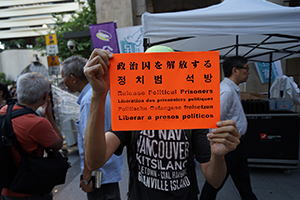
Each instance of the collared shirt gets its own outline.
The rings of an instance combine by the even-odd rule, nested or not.
[[[247,129],[247,121],[242,105],[240,97],[240,88],[231,80],[227,78],[226,78],[221,82],[220,86],[220,90],[221,110],[221,120],[228,120],[232,119],[236,124],[237,127],[240,134],[243,135],[246,133]]]
[[[79,119],[76,123],[76,125],[78,132],[78,146],[79,154],[81,161],[81,167],[82,173],[84,168],[84,135],[89,115],[90,109],[91,100],[92,92],[92,88],[90,84],[87,84],[81,92],[78,98],[77,102],[80,106],[80,110]],[[123,169],[123,160],[122,156],[117,156],[113,154],[103,167],[98,169],[98,170],[102,171],[102,175],[101,184],[113,183],[117,182],[121,180],[121,176]],[[105,107],[105,131],[109,129],[111,125],[111,104],[109,91],[106,98]],[[96,152],[94,156],[97,156]]]

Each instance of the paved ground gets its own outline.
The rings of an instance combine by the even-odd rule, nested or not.
[[[291,170],[290,174],[285,174],[283,170],[279,169],[259,168],[250,168],[250,174],[254,193],[257,195],[258,199],[263,200],[300,200],[300,169]],[[68,155],[71,162],[72,166],[68,172],[67,178],[65,184],[57,186],[54,190],[54,200],[82,200],[87,199],[85,193],[80,190],[79,185],[80,169],[79,162],[79,158],[76,150],[72,150]],[[238,193],[234,186],[233,181],[229,178],[223,188],[218,195],[217,200],[239,200],[240,198]],[[122,200],[126,200],[126,196],[128,181],[128,171],[125,154],[124,155],[124,166],[123,179],[120,183],[120,185]],[[198,180],[199,188],[201,188],[204,182],[204,180],[198,164],[197,171],[197,176]]]

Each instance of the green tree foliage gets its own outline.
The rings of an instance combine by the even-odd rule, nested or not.
[[[6,80],[6,74],[2,72],[0,72],[0,82],[7,83],[5,84],[9,85],[13,82],[10,80]]]
[[[72,52],[68,49],[67,44],[68,40],[63,39],[64,32],[65,33],[83,31],[89,30],[89,25],[96,24],[96,19],[95,0],[88,0],[88,5],[84,5],[84,3],[81,3],[82,7],[82,10],[71,15],[71,19],[67,22],[63,21],[64,14],[59,14],[53,15],[55,22],[55,26],[51,28],[49,34],[57,34],[58,49],[59,51],[58,55],[60,59],[64,60],[72,55],[81,55],[88,59],[91,52],[91,41],[90,37],[84,38],[72,39],[76,46],[74,51]],[[36,41],[37,44],[35,45],[34,49],[41,50],[45,50],[45,36],[40,36]]]
[[[5,45],[5,49],[25,49],[27,44],[25,40],[23,39],[12,39],[14,40],[3,41],[1,42]]]

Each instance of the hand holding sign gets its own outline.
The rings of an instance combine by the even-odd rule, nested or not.
[[[109,83],[109,68],[110,64],[109,59],[113,57],[111,53],[107,51],[100,49],[95,49],[92,53],[84,68],[84,73],[87,78],[93,89],[93,94],[102,95],[106,96],[106,94],[109,89],[110,84]]]
[[[213,129],[211,133],[207,134],[207,136],[211,143],[211,150],[214,155],[221,156],[225,155],[229,152],[235,149],[238,144],[240,143],[239,139],[241,136],[239,132],[238,132],[234,121],[232,120],[229,120],[225,121],[217,122],[217,128]]]

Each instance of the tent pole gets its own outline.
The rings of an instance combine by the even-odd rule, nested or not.
[[[273,55],[271,51],[270,55],[269,66],[269,81],[268,94],[268,98],[270,98],[270,94],[271,82],[271,78],[272,72],[271,74],[272,70],[272,55]]]
[[[146,51],[148,47],[150,42],[149,42],[148,38],[144,38],[143,41],[144,53]]]
[[[239,41],[239,37],[240,36],[236,35],[236,56],[238,56],[239,52],[238,54]]]

